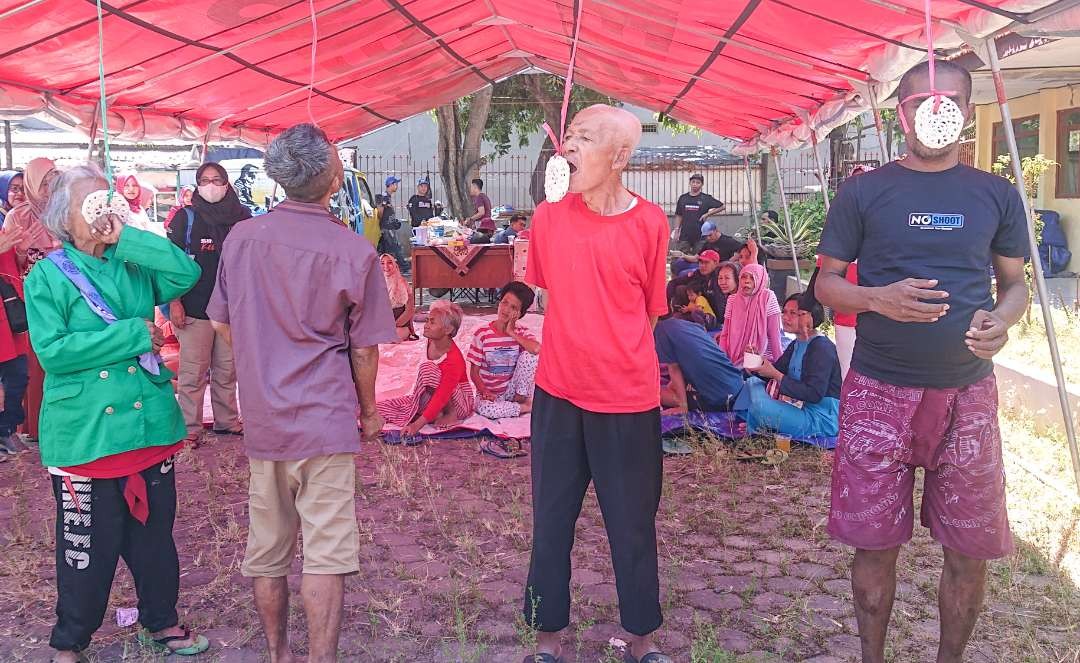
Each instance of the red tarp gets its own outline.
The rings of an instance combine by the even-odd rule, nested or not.
[[[309,0],[130,0],[104,3],[104,59],[112,135],[129,140],[238,140],[259,145],[287,126],[313,119],[335,139],[350,139],[470,93],[500,79],[529,68],[565,75],[575,21],[574,0],[314,0],[319,35],[314,91],[308,106],[312,33]],[[818,128],[838,123],[862,108],[870,81],[890,82],[925,55],[923,0],[584,0],[575,81],[610,96],[672,116],[712,132],[744,140],[764,134],[775,143],[799,139],[800,114]],[[95,0],[0,0],[0,112],[12,117],[43,111],[90,133],[98,97],[98,31]],[[934,0],[935,41],[945,48],[961,44],[956,29],[982,36],[1024,18],[1022,14],[1056,4],[1048,0]]]

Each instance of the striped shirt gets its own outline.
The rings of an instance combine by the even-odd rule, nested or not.
[[[481,380],[486,388],[495,394],[503,394],[514,373],[519,355],[524,350],[512,337],[497,331],[492,323],[477,330],[470,346],[467,357],[469,363],[479,367]],[[523,328],[518,328],[519,335],[530,340],[535,340],[534,334]]]

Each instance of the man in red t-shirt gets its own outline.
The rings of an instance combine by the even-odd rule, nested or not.
[[[624,188],[621,175],[640,137],[640,122],[631,113],[599,104],[580,111],[566,131],[562,147],[571,171],[569,194],[556,204],[542,202],[534,214],[526,280],[549,291],[532,414],[533,549],[525,597],[525,620],[538,630],[537,652],[525,660],[530,663],[551,663],[561,654],[559,632],[569,624],[571,554],[575,526],[588,485],[592,480],[606,525],[617,583],[622,627],[631,635],[629,654],[635,662],[663,663],[671,660],[658,652],[651,635],[663,623],[659,601],[655,523],[662,485],[662,453],[660,445],[659,370],[652,331],[658,317],[667,312],[665,288],[668,224],[662,209]]]

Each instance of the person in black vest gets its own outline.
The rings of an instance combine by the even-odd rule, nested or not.
[[[251,212],[228,182],[228,172],[217,163],[205,163],[196,172],[197,188],[190,205],[178,212],[168,228],[168,238],[188,254],[201,268],[201,274],[195,286],[187,294],[169,304],[169,317],[180,345],[180,355],[177,382],[178,399],[187,427],[187,439],[192,445],[201,442],[203,428],[203,405],[208,371],[215,433],[239,435],[242,431],[236,395],[236,376],[232,349],[223,337],[214,330],[206,313],[206,308],[216,283],[222,245],[235,224],[251,217]]]
[[[433,202],[431,197],[430,182],[429,178],[425,176],[417,181],[417,192],[408,201],[406,206],[410,215],[412,227],[419,227],[423,222],[435,217]]]
[[[397,232],[401,227],[401,222],[396,216],[392,198],[399,188],[400,178],[390,174],[384,181],[385,192],[375,197],[378,206],[380,234],[377,250],[379,254],[388,253],[394,256],[403,274],[408,274],[411,266],[405,258],[402,247],[397,237]]]

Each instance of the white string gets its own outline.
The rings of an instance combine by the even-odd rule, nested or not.
[[[309,0],[309,6],[312,36],[310,70],[307,103],[307,110],[311,124],[318,126],[313,114],[311,104],[315,82],[316,62],[317,55],[318,33],[317,18],[314,0]]]

